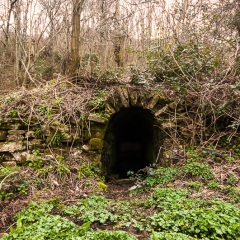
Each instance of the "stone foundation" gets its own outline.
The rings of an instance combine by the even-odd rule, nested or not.
[[[164,94],[148,90],[139,87],[121,86],[113,89],[107,100],[101,108],[96,107],[92,112],[84,112],[84,119],[78,122],[69,120],[69,124],[64,124],[52,119],[48,122],[41,125],[35,121],[27,119],[4,117],[0,119],[0,164],[5,167],[10,166],[22,165],[27,163],[27,159],[31,158],[34,151],[38,150],[42,155],[47,155],[60,152],[66,156],[74,149],[74,151],[80,151],[94,161],[101,161],[104,173],[111,171],[108,165],[114,160],[108,159],[111,155],[106,153],[106,149],[112,148],[109,142],[109,138],[106,134],[111,124],[111,121],[118,112],[124,109],[138,108],[149,112],[153,118],[154,130],[158,129],[162,136],[155,134],[153,141],[154,147],[152,159],[156,160],[157,163],[163,164],[164,154],[171,144],[175,144],[171,140],[171,129],[175,128],[175,123],[174,115],[176,104],[172,101]],[[153,163],[152,160],[147,164]]]

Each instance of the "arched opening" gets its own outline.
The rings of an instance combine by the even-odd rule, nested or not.
[[[107,130],[105,135],[104,144],[102,152],[102,164],[106,176],[113,176],[117,178],[123,178],[127,177],[127,172],[130,171],[136,172],[155,162],[157,157],[156,150],[158,148],[160,143],[159,138],[159,128],[157,125],[153,115],[150,111],[139,107],[130,107],[128,108],[124,108],[112,116]]]

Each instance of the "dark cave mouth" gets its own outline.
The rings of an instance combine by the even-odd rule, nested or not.
[[[155,121],[153,114],[148,110],[142,108],[132,107],[124,108],[114,114],[110,120],[108,128],[105,135],[104,144],[102,152],[102,165],[106,176],[112,176],[118,178],[124,178],[128,177],[128,172],[130,171],[135,173],[149,165],[155,161],[155,149],[154,144],[156,140]]]

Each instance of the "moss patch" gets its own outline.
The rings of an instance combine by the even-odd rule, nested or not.
[[[105,135],[106,129],[106,125],[102,126],[104,125],[100,124],[94,123],[95,124],[91,124],[91,136],[94,138],[98,138],[103,140]]]
[[[98,138],[91,138],[89,142],[90,145],[92,150],[101,150],[103,145],[103,143],[102,139]]]

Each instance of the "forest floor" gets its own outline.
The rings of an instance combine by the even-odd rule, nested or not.
[[[63,174],[54,173],[42,174],[42,169],[35,169],[28,167],[21,167],[14,169],[1,168],[1,179],[0,226],[2,239],[141,239],[196,239],[240,239],[240,160],[209,164],[192,161],[180,165],[154,169],[154,175],[143,177],[137,174],[128,179],[112,180],[106,183],[92,176],[80,177],[73,173]],[[84,227],[86,223],[90,223],[82,233],[84,238],[73,238],[79,236],[79,226]],[[62,236],[55,234],[62,231],[67,235]],[[49,229],[41,229],[41,222]],[[50,225],[59,226],[58,231]],[[73,225],[77,230],[72,233]],[[57,238],[50,238],[52,233]],[[38,226],[38,230],[36,230],[35,222]],[[55,218],[48,221],[51,217]]]

